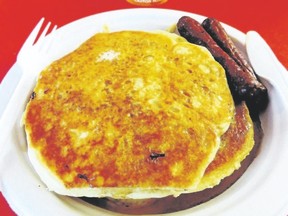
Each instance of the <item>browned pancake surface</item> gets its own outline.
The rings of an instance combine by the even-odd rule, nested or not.
[[[234,106],[223,68],[213,59],[206,49],[188,43],[178,36],[143,32],[124,31],[113,33],[101,33],[94,36],[72,53],[53,63],[41,73],[30,102],[27,107],[24,120],[30,152],[33,163],[37,163],[36,169],[52,190],[65,194],[74,195],[125,197],[129,193],[152,194],[177,194],[196,187],[204,174],[206,168],[213,159],[219,147],[220,136],[227,130],[234,114]],[[52,182],[41,175],[47,171],[57,182]]]

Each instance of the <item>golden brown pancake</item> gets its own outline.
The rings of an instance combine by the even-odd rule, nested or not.
[[[245,103],[243,102],[236,107],[236,113],[233,121],[226,133],[221,137],[221,142],[220,147],[213,161],[209,165],[205,171],[205,173],[197,187],[197,192],[207,188],[211,188],[219,184],[221,180],[230,175],[236,170],[240,168],[242,162],[252,150],[254,146],[254,134],[253,123],[249,113],[249,111]]]
[[[196,189],[206,169],[215,156],[220,146],[220,138],[227,130],[234,116],[234,103],[227,82],[224,69],[213,58],[205,48],[191,44],[175,34],[164,32],[121,31],[112,33],[97,33],[73,52],[54,62],[41,72],[34,91],[25,111],[24,122],[27,136],[29,157],[38,174],[49,189],[63,195],[97,197],[130,198],[141,198],[162,197],[170,195],[176,196]]]
[[[84,199],[85,201],[109,210],[114,212],[118,212],[126,214],[158,214],[169,213],[178,211],[193,207],[209,200],[222,193],[238,180],[244,173],[256,156],[260,145],[262,134],[261,126],[259,121],[252,122],[249,112],[244,102],[236,106],[235,115],[231,124],[228,130],[221,138],[220,148],[217,153],[217,154],[206,170],[204,175],[199,184],[196,192],[187,194],[183,194],[178,197],[169,196],[164,198],[153,199],[135,200],[99,199]]]

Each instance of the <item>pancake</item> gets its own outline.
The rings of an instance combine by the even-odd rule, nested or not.
[[[209,165],[205,171],[205,173],[197,187],[197,191],[203,190],[207,188],[211,188],[219,184],[221,180],[230,175],[236,170],[240,168],[242,162],[252,150],[254,146],[254,134],[253,123],[249,113],[249,111],[245,103],[243,102],[236,107],[234,119],[226,133],[221,137],[221,142],[220,147],[213,161]]]
[[[210,163],[214,158],[220,146],[220,138],[227,130],[233,119],[235,107],[227,82],[224,69],[213,58],[206,48],[191,44],[176,34],[164,32],[121,31],[110,33],[98,33],[85,42],[73,52],[54,62],[41,72],[23,117],[28,145],[28,154],[32,164],[42,180],[50,190],[63,195],[94,197],[107,197],[129,199],[137,199],[157,197],[176,196],[196,189]]]
[[[82,198],[87,202],[114,212],[129,214],[143,215],[144,214],[159,214],[175,212],[187,209],[208,201],[211,199],[224,192],[242,176],[253,161],[258,152],[263,134],[259,120],[255,120],[252,123],[246,104],[243,102],[236,106],[235,115],[231,124],[228,130],[221,138],[221,142],[220,147],[213,161],[209,165],[197,188],[194,192],[181,195],[177,197],[170,196],[158,199],[127,200],[107,199]]]

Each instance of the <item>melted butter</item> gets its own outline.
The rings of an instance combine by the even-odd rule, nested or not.
[[[102,53],[100,53],[100,54],[96,60],[96,62],[107,61],[111,61],[117,59],[120,54],[119,52],[115,52],[114,50],[108,50],[110,51],[106,51]]]

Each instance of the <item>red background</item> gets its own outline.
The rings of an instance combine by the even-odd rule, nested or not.
[[[48,1],[34,0],[0,0],[0,82],[15,61],[18,51],[30,32],[41,17],[45,17],[46,19],[59,26],[65,25],[70,22],[86,16],[105,11],[126,8],[133,8],[137,7],[123,0],[52,0]],[[165,4],[154,7],[182,10],[206,16],[214,17],[221,21],[234,27],[245,33],[250,30],[255,30],[262,35],[271,47],[280,61],[288,69],[288,18],[287,14],[288,8],[286,0],[269,0],[265,1],[261,0],[169,0]],[[0,216],[6,216],[15,215],[0,193]]]

